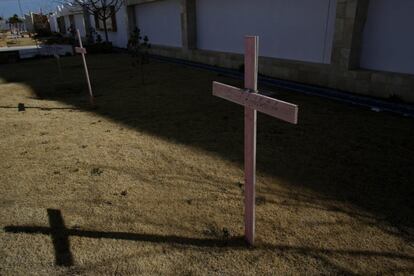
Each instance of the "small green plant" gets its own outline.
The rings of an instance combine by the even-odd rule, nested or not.
[[[400,96],[393,92],[393,94],[392,92],[389,96],[389,100],[392,102],[398,103],[402,103],[404,102]]]
[[[98,43],[102,43],[103,39],[102,41],[102,38],[100,34],[97,34],[96,41]]]
[[[149,63],[149,55],[148,50],[152,46],[149,44],[149,40],[147,36],[142,37],[139,28],[135,27],[134,31],[132,32],[128,41],[127,48],[132,60],[132,66],[138,68],[141,74],[142,83],[144,83],[144,64]]]

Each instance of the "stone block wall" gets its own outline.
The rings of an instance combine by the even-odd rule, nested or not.
[[[287,60],[265,57],[260,57],[259,64],[259,72],[268,76],[301,83],[331,88],[347,92],[382,98],[397,98],[406,102],[414,103],[414,75],[367,70],[359,69],[360,50],[364,25],[367,15],[369,0],[337,0],[337,5],[334,41],[331,64],[321,64]],[[198,62],[215,66],[237,69],[243,64],[243,56],[239,54],[201,50],[196,48],[196,15],[195,0],[182,0],[182,20],[183,48],[177,48],[154,45],[151,50],[152,54]],[[129,5],[135,5],[158,0],[130,0]]]

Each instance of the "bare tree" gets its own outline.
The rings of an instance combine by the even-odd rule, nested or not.
[[[9,23],[10,31],[13,32],[13,27],[17,32],[19,34],[21,30],[21,25],[23,24],[23,20],[16,14],[15,14],[7,20],[8,25]]]
[[[110,19],[115,18],[116,14],[121,8],[124,4],[124,0],[64,0],[60,1],[67,6],[77,8],[75,7],[80,7],[90,15],[94,16],[98,22],[102,22],[105,35],[106,42],[109,42],[107,20]],[[95,26],[96,30],[99,26]]]

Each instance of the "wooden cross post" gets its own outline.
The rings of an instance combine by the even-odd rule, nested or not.
[[[60,55],[58,53],[56,45],[52,48],[54,49],[54,53],[53,56],[55,57],[57,64],[59,75],[59,76],[62,81],[63,75],[62,77],[62,72],[60,59]]]
[[[60,60],[60,56],[58,54],[54,54],[54,56],[56,60],[59,74],[59,78],[61,79],[63,78],[62,73],[61,65]]]
[[[257,90],[258,68],[258,50],[259,40],[257,36],[247,36],[245,39],[245,89],[241,89],[217,82],[213,82],[213,95],[244,106],[244,116],[245,120],[244,125],[244,160],[245,182],[245,198],[244,202],[245,206],[245,238],[250,245],[254,245],[255,231],[255,194],[256,172],[256,137],[257,111],[264,113],[271,116],[293,124],[297,124],[298,112],[298,106],[259,94]]]
[[[79,47],[75,47],[75,52],[81,54],[83,62],[85,73],[86,78],[90,96],[90,102],[93,107],[94,105],[94,98],[91,85],[88,68],[87,65],[85,56],[87,53],[86,49],[83,46],[81,37],[79,29],[77,29],[77,35],[79,42]]]

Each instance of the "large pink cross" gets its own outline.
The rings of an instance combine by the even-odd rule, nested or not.
[[[271,116],[293,124],[297,124],[298,112],[298,106],[259,94],[257,90],[258,66],[258,44],[259,40],[257,36],[246,36],[245,41],[245,89],[241,89],[217,82],[213,82],[213,95],[217,96],[230,101],[241,105],[245,107],[244,114],[245,119],[244,142],[244,160],[245,182],[245,238],[250,245],[254,245],[255,233],[255,194],[256,172],[256,137],[257,111],[264,113]]]
[[[85,74],[87,82],[90,98],[90,102],[93,107],[94,103],[94,98],[91,85],[88,68],[87,65],[85,56],[87,52],[85,48],[83,46],[81,37],[79,29],[77,29],[77,35],[79,42],[79,47],[75,47],[75,52],[79,54],[81,54],[83,62]]]

